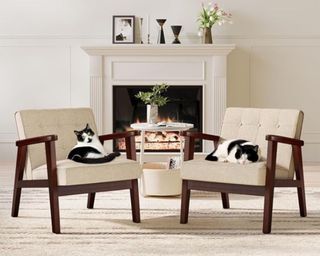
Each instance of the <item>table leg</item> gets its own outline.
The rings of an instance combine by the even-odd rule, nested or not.
[[[145,136],[145,131],[141,131],[141,136],[140,151],[140,165],[143,165],[144,148]]]
[[[180,166],[182,165],[184,158],[184,149],[183,151],[184,147],[184,136],[181,135],[181,133],[183,132],[179,131],[180,147]]]

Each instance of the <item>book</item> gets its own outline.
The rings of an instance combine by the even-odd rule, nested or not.
[[[159,122],[155,125],[158,127],[187,127],[188,125],[189,124],[177,122]]]
[[[171,170],[178,169],[181,167],[181,158],[178,156],[171,156],[173,157],[169,157],[167,163],[167,169]]]

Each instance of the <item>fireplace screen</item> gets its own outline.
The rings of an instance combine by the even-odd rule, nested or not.
[[[166,94],[170,101],[165,106],[159,107],[159,121],[192,123],[195,127],[190,131],[202,131],[202,86],[170,86]],[[134,96],[140,91],[149,91],[152,86],[113,86],[113,128],[114,132],[119,132],[131,130],[130,124],[140,122],[146,122],[146,105]],[[178,132],[157,132],[159,133],[146,132],[144,149],[148,152],[178,152],[180,148],[180,144]],[[114,140],[114,150],[121,151],[125,151],[125,143],[123,139]],[[196,153],[202,151],[202,141],[196,141],[195,146]],[[139,151],[141,140],[140,136],[136,136],[136,147]]]

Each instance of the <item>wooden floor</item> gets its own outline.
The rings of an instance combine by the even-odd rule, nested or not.
[[[316,163],[318,164],[306,165],[304,166],[305,176],[305,186],[308,187],[320,187],[320,163]],[[13,185],[14,177],[14,163],[6,163],[2,162],[1,164],[0,162],[0,186],[9,186]]]

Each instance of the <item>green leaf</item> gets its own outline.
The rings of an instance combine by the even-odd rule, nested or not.
[[[146,104],[156,105],[161,106],[165,105],[169,100],[168,98],[163,96],[162,94],[167,91],[167,90],[169,87],[169,85],[162,83],[163,84],[153,86],[150,92],[140,92],[134,96],[144,102]]]

